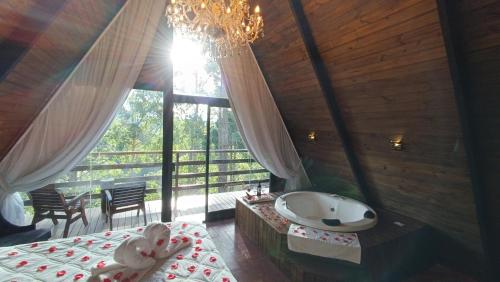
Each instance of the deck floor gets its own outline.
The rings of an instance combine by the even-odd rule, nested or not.
[[[196,221],[200,222],[204,220],[204,195],[193,195],[191,196],[182,196],[177,199],[177,207],[173,212],[175,220],[179,220]],[[109,222],[105,223],[105,216],[101,212],[100,206],[92,208],[87,208],[86,212],[89,224],[85,227],[81,219],[70,225],[69,237],[97,233],[109,230]],[[235,199],[245,194],[245,191],[237,191],[235,192],[226,192],[209,195],[209,212],[214,211],[235,208]],[[136,211],[130,211],[114,215],[113,220],[113,230],[125,229],[144,225],[142,212],[138,217]],[[155,201],[146,201],[146,218],[148,223],[161,220],[161,200]],[[52,239],[62,238],[62,234],[64,230],[65,220],[59,220],[58,224],[54,225],[50,219],[45,219],[37,224],[37,228],[52,228]],[[31,222],[31,216],[27,217],[27,222]],[[175,207],[175,200],[172,205]]]

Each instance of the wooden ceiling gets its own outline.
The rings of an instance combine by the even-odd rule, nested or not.
[[[64,80],[123,4],[125,0],[112,0],[108,1],[92,0],[58,0],[48,1],[26,0],[5,0],[0,3],[0,41],[1,59],[0,75],[0,160],[4,157],[10,148],[40,111],[57,88]]]

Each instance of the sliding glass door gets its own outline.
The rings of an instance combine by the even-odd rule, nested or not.
[[[171,195],[170,203],[171,207],[172,220],[184,220],[201,222],[208,220],[231,216],[234,211],[236,198],[243,196],[248,185],[256,185],[260,182],[263,187],[268,187],[269,173],[264,169],[252,158],[239,134],[234,117],[227,99],[220,98],[200,97],[181,95],[174,95],[174,100],[172,120],[173,141],[171,154],[172,158],[172,179],[170,187]]]
[[[174,170],[172,176],[172,211],[173,219],[181,220],[200,221],[205,221],[205,183],[206,167],[205,165],[207,156],[206,152],[207,136],[206,126],[207,122],[208,106],[202,104],[174,103],[173,125],[173,144],[172,159]]]
[[[210,124],[210,140],[208,186],[208,218],[213,219],[222,218],[230,216],[235,206],[235,199],[246,194],[246,188],[260,184],[267,187],[269,182],[269,172],[261,167],[252,157],[248,151],[239,133],[235,119],[231,108],[221,107],[211,107]]]

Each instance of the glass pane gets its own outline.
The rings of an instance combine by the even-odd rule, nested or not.
[[[175,32],[171,56],[173,62],[174,76],[173,80],[174,84],[174,94],[214,97],[227,98],[226,92],[223,89],[222,85],[220,69],[218,65],[215,61],[209,59],[203,52],[202,44],[178,32]]]
[[[209,194],[209,212],[235,208],[235,198],[243,196],[246,190],[250,186],[255,186],[260,182],[263,187],[268,187],[269,179],[269,173],[252,158],[240,136],[232,110],[228,108],[221,108],[211,107],[210,140],[210,161]]]
[[[172,201],[173,212],[173,216],[176,220],[203,221],[205,213],[205,179],[206,141],[207,105],[189,104],[174,104],[174,115],[173,162],[176,168],[173,174],[173,197]]]
[[[102,189],[116,183],[146,182],[146,209],[148,222],[160,220],[161,208],[162,143],[163,137],[163,97],[162,92],[154,91],[132,90],[124,104],[117,114],[104,135],[92,151],[68,173],[55,181],[56,187],[68,197],[85,192],[89,192],[87,203],[87,214],[90,224],[96,226],[95,232],[108,229],[109,223],[104,225],[103,218],[99,216],[105,207],[101,192]],[[115,228],[122,228],[144,224],[142,214],[138,218],[134,210],[127,213],[119,213],[113,216]],[[64,227],[64,223],[60,223],[54,232],[58,232]],[[51,224],[50,220],[45,220],[40,224]],[[100,222],[99,226],[94,225],[96,220]],[[31,220],[31,216],[27,216],[27,220]]]

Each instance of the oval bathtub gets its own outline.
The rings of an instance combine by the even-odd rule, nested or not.
[[[276,200],[275,205],[277,212],[292,222],[319,229],[340,232],[351,232],[365,230],[375,226],[377,222],[377,215],[373,209],[363,203],[356,200],[334,194],[306,191],[292,192],[281,196]]]

